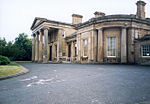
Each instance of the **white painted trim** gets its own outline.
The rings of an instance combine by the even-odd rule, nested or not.
[[[150,56],[142,56],[142,58],[150,58]]]

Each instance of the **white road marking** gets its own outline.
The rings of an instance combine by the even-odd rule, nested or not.
[[[32,77],[20,80],[21,81],[27,81],[32,80],[38,78],[37,76],[34,76]]]
[[[39,80],[35,82],[30,83],[25,87],[30,87],[34,85],[39,85],[50,84],[47,82],[54,83],[58,83],[66,81],[66,80],[61,79],[63,80],[60,79],[56,79],[53,77],[50,79],[39,79]]]

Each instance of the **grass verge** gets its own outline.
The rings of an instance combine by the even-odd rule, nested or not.
[[[13,62],[20,63],[31,63],[33,61],[15,61]]]
[[[0,65],[0,77],[4,77],[10,75],[16,74],[23,71],[24,69],[19,65],[14,62],[9,63],[11,64],[5,65]]]

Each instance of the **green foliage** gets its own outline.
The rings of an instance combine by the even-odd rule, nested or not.
[[[7,57],[3,56],[0,55],[0,65],[6,65],[10,63],[10,61]]]
[[[0,37],[0,47],[5,47],[7,43],[4,37],[2,40]]]
[[[14,43],[12,42],[8,42],[8,43],[4,40],[6,39],[1,39],[0,37],[0,55],[7,56],[10,60],[17,61],[29,61],[31,60],[32,46],[32,40],[28,38],[26,34],[22,33],[23,34],[18,34],[20,35],[16,38]]]

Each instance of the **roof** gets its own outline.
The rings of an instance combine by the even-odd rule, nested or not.
[[[36,17],[33,22],[32,27],[31,25],[31,30],[32,30],[44,22],[53,23],[65,25],[71,26],[75,26],[73,24],[64,22],[57,21],[51,20],[44,18]],[[36,25],[37,20],[40,20],[40,23],[39,21]]]
[[[139,18],[135,15],[131,14],[132,15],[124,15],[120,14],[122,15],[108,15],[100,17],[96,17],[92,18],[85,22],[78,24],[74,25],[70,23],[61,22],[59,21],[49,20],[45,18],[36,17],[34,20],[33,25],[32,23],[31,30],[32,30],[44,22],[54,23],[59,24],[71,26],[73,26],[77,29],[79,29],[86,26],[99,23],[101,22],[105,22],[108,21],[106,22],[117,21],[128,21],[141,23],[145,24],[150,25],[150,18],[144,18],[146,19]],[[40,20],[40,23],[39,21],[36,25],[37,20]]]
[[[131,14],[132,15],[124,15],[120,14],[122,15],[107,15],[105,16],[92,18],[87,21],[83,23],[78,24],[76,25],[76,29],[78,29],[88,25],[95,24],[101,22],[102,22],[109,21],[107,22],[116,21],[131,21],[141,23],[150,25],[150,18],[144,18],[146,19],[139,18],[135,15]]]

